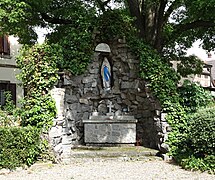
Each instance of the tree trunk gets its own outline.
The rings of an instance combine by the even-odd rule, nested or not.
[[[147,2],[147,3],[143,0],[135,0],[131,1],[129,0],[127,1],[131,15],[136,18],[135,23],[135,25],[139,31],[140,37],[142,38],[160,53],[163,47],[163,40],[162,33],[164,22],[164,12],[167,2],[167,0],[161,0],[158,2]]]

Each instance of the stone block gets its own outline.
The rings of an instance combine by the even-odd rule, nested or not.
[[[63,88],[55,88],[51,90],[51,95],[52,97],[55,101],[57,112],[57,117],[63,116],[64,114],[64,105],[65,89]]]
[[[54,146],[55,146],[61,143],[62,141],[62,137],[56,137],[58,138],[54,138]]]
[[[82,83],[86,84],[89,83],[93,82],[94,77],[92,76],[87,76],[89,77],[84,77],[82,81]]]
[[[131,106],[132,104],[130,100],[126,99],[122,101],[122,103],[128,106]]]
[[[164,143],[162,143],[159,148],[160,151],[165,154],[165,153],[169,152],[170,148],[168,144]]]
[[[131,82],[126,81],[122,81],[121,84],[121,89],[131,89],[133,85]]]
[[[84,98],[80,98],[79,101],[79,103],[84,104],[88,104],[88,102],[89,104],[88,99]]]
[[[98,107],[98,112],[103,113],[107,113],[107,106],[104,104],[100,104]]]
[[[73,103],[77,103],[78,101],[78,97],[75,95],[68,95],[70,96],[66,96],[66,102],[70,104]]]
[[[167,116],[167,113],[161,113],[161,121],[166,121],[165,117]]]
[[[72,111],[79,109],[80,109],[80,104],[78,103],[74,103],[70,105],[69,104],[69,109]]]
[[[89,71],[90,74],[98,74],[99,72],[99,68],[92,67]]]
[[[132,70],[136,69],[135,68],[135,65],[130,63],[127,65],[129,65],[129,69]]]
[[[128,99],[125,93],[121,93],[121,98],[124,99]]]
[[[123,76],[122,79],[124,81],[128,81],[129,79],[129,77],[127,76]]]
[[[84,88],[84,94],[91,93],[93,90],[93,88]]]
[[[83,105],[81,106],[82,112],[92,112],[92,107],[88,105]]]
[[[145,100],[146,99],[140,96],[136,96],[136,99],[139,103],[140,101],[140,104],[144,102]]]
[[[83,119],[88,119],[90,115],[90,113],[88,112],[84,112],[83,117]]]
[[[67,145],[71,144],[72,140],[72,136],[68,136],[64,135],[63,137],[62,135],[62,145]]]
[[[151,117],[152,117],[152,114],[150,110],[144,110],[142,113],[144,118]]]
[[[62,145],[62,143],[59,144],[54,147],[54,152],[56,152],[58,154],[62,154],[63,150]]]
[[[97,81],[95,81],[92,83],[92,87],[97,87]]]
[[[52,127],[50,131],[49,130],[49,135],[51,138],[60,137],[62,134],[62,127],[60,126],[56,126],[58,127]]]

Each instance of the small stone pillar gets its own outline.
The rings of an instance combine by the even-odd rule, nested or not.
[[[64,116],[64,103],[65,93],[65,89],[63,88],[55,88],[51,90],[51,95],[53,99],[54,99],[56,103],[57,114],[56,118],[57,116],[57,119],[62,119]]]
[[[61,157],[65,150],[64,149],[62,141],[63,133],[63,127],[65,123],[64,103],[65,99],[65,89],[63,88],[55,88],[51,90],[51,95],[55,102],[57,111],[56,118],[52,121],[54,121],[53,125],[49,132],[49,136],[51,145],[57,157],[61,159]]]

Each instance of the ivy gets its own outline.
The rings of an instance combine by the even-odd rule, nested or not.
[[[160,101],[161,105],[165,107],[165,103],[170,102],[174,103],[178,101],[177,84],[180,78],[176,71],[171,67],[171,65],[166,62],[164,58],[161,58],[157,52],[153,50],[150,46],[146,45],[141,39],[138,39],[134,37],[130,37],[129,42],[129,44],[134,53],[140,58],[140,76],[147,81],[148,85],[151,89],[153,93]]]
[[[22,49],[20,54],[17,58],[17,64],[21,71],[18,77],[21,81],[26,94],[22,102],[21,117],[21,125],[26,126],[31,125],[39,128],[43,128],[48,129],[52,124],[53,119],[55,116],[55,104],[51,97],[49,91],[53,86],[56,82],[58,78],[57,71],[58,73],[57,65],[57,61],[62,59],[62,55],[60,47],[56,45],[50,45],[44,44],[42,45],[36,45],[32,47],[27,47],[27,46]]]
[[[197,84],[186,81],[182,87],[179,90],[177,86],[180,77],[167,61],[151,48],[142,41],[134,37],[129,37],[129,43],[130,47],[133,51],[140,59],[140,76],[147,81],[149,87],[154,95],[159,101],[163,110],[167,115],[166,119],[172,128],[172,131],[168,134],[168,138],[167,142],[170,146],[170,150],[169,154],[181,165],[186,168],[197,170],[208,171],[214,173],[214,162],[215,158],[213,151],[210,150],[214,148],[214,136],[209,135],[214,132],[214,120],[213,113],[210,113],[211,109],[204,113],[201,110],[197,115],[193,115],[200,107],[209,105],[212,100],[212,96]],[[184,70],[182,67],[180,72],[188,73],[188,69]],[[200,152],[205,157],[198,157]],[[196,124],[196,118],[198,121]]]

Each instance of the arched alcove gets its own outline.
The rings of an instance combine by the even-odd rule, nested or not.
[[[110,53],[111,51],[111,50],[108,44],[104,43],[101,43],[97,45],[95,49],[96,52],[103,52]]]

